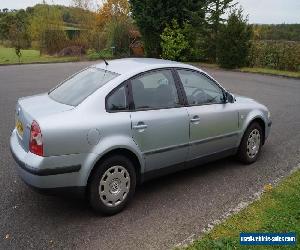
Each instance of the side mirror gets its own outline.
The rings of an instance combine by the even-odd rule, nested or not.
[[[234,95],[228,92],[226,94],[226,99],[228,103],[234,103],[235,102],[235,98]]]

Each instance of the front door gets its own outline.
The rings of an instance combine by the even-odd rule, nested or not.
[[[143,154],[146,162],[146,172],[166,167],[173,166],[186,160],[188,154],[189,134],[189,120],[186,108],[182,106],[178,93],[178,89],[175,83],[171,70],[167,69],[162,69],[145,73],[136,77],[130,81],[132,96],[134,104],[134,110],[131,114],[132,128],[133,137]]]
[[[192,160],[217,153],[224,152],[235,148],[238,142],[238,113],[236,110],[234,103],[225,103],[223,92],[219,85],[205,75],[195,71],[183,69],[176,70],[177,71],[185,92],[188,104],[187,110],[188,110],[190,125],[190,148],[188,160]]]

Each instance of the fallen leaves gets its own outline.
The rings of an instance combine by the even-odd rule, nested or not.
[[[268,192],[272,190],[273,188],[272,184],[268,183],[270,184],[265,185],[264,188],[264,192]]]

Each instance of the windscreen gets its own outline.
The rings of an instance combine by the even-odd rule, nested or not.
[[[56,101],[65,104],[75,106],[79,104],[90,95],[102,86],[111,80],[118,76],[118,74],[114,73],[104,70],[92,67],[84,70],[75,75],[68,79],[63,83],[49,93],[49,96]]]

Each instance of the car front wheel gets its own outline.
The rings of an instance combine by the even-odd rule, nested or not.
[[[127,157],[120,155],[116,155],[106,159],[96,168],[91,177],[89,185],[89,201],[93,209],[97,212],[107,215],[112,215],[117,213],[124,209],[133,196],[135,191],[136,183],[136,175],[134,167],[131,161]]]
[[[254,122],[247,129],[243,137],[239,148],[238,155],[239,158],[242,162],[246,164],[250,164],[255,162],[259,156],[261,151],[262,145],[263,136],[261,127],[258,123]]]

